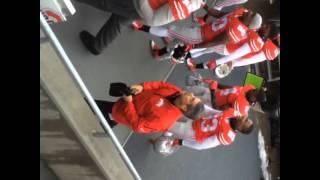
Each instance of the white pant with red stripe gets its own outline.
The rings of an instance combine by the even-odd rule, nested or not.
[[[227,55],[229,54],[226,48],[226,45],[225,44],[221,44],[219,45],[218,45],[206,48],[201,48],[191,49],[190,52],[192,58],[196,58],[205,54],[214,53],[216,53],[220,55]]]
[[[190,44],[198,44],[202,42],[203,42],[201,31],[201,28],[199,27],[185,27],[172,25],[168,27],[151,27],[150,29],[150,33],[156,36],[163,37],[168,37],[172,39],[178,39],[185,43]]]

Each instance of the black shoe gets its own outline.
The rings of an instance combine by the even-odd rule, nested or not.
[[[99,55],[101,52],[102,51],[97,48],[97,43],[95,37],[88,32],[87,31],[84,31],[80,32],[80,38],[85,47],[93,54],[95,55]]]

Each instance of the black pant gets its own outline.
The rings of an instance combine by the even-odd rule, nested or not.
[[[215,104],[216,101],[215,92],[216,91],[211,89],[210,92],[211,98],[211,102],[212,108],[217,109],[216,102]]]
[[[97,49],[101,51],[102,50],[107,47],[109,43],[110,43],[116,38],[118,34],[120,34],[121,25],[129,25],[133,20],[137,19],[141,19],[141,18],[137,12],[133,3],[134,0],[76,0],[78,1],[94,7],[101,10],[111,12],[111,16],[98,32],[96,36],[96,45]]]
[[[114,104],[114,102],[103,101],[99,100],[95,100],[95,101],[97,105],[101,111],[103,115],[107,121],[111,128],[118,124],[117,122],[110,120],[109,116],[109,112],[111,115],[112,111],[112,108]]]

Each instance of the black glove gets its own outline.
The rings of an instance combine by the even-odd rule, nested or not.
[[[174,51],[173,55],[172,56],[177,59],[178,59],[185,56],[187,52],[185,50],[185,46],[180,44],[176,47],[175,47],[173,51]]]
[[[126,84],[119,82],[115,83],[112,83],[110,84],[109,95],[115,97],[122,97],[124,95],[128,96],[133,94],[131,88],[126,85]]]

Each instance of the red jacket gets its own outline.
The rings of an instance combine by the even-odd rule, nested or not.
[[[171,84],[164,82],[159,81],[155,82],[143,82],[143,91],[137,95],[133,96],[133,102],[126,102],[121,99],[116,102],[113,107],[112,111],[112,115],[116,122],[123,124],[134,130],[136,132],[144,133],[157,132],[162,132],[166,131],[173,126],[174,123],[183,115],[180,109],[171,103],[166,97],[182,91],[179,88]]]

